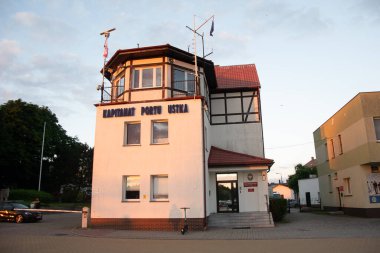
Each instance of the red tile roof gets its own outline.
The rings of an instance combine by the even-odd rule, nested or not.
[[[215,65],[215,71],[217,82],[217,89],[227,89],[248,88],[260,88],[260,83],[256,69],[255,64],[248,64],[246,65],[222,66]]]
[[[270,167],[273,165],[274,161],[270,159],[263,158],[249,155],[235,152],[222,149],[212,146],[210,152],[209,158],[208,160],[208,164],[210,167],[215,166],[239,166],[262,165],[266,165]]]
[[[313,156],[310,161],[303,166],[311,168],[313,167],[316,167],[317,163],[317,161]]]

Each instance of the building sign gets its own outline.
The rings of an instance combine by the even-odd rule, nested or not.
[[[176,113],[187,113],[189,112],[188,105],[186,104],[176,104],[174,105],[168,105],[168,112],[169,114]]]
[[[380,173],[370,173],[367,178],[367,184],[369,196],[370,203],[380,203]]]
[[[131,108],[127,108],[109,109],[103,110],[103,118],[121,117],[134,116],[135,116],[135,108],[133,107]]]
[[[257,185],[257,182],[243,182],[243,186],[246,187],[257,187],[258,183]]]
[[[149,106],[145,107],[141,107],[141,113],[142,117],[144,115],[154,115],[161,114],[162,112],[162,107],[160,106]]]
[[[103,118],[124,117],[135,116],[136,110],[135,106],[130,108],[126,108],[108,109],[103,110]],[[169,114],[188,113],[189,109],[187,104],[171,104],[173,105],[168,105],[167,109]],[[141,107],[140,111],[142,116],[147,115],[158,115],[162,114],[162,106],[144,106],[146,107]]]

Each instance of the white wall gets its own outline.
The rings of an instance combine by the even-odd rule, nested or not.
[[[236,152],[252,155],[262,157],[264,156],[263,151],[262,127],[261,123],[250,123],[246,124],[239,124],[217,125],[211,125],[211,145],[224,149]]]
[[[318,178],[312,178],[308,179],[304,179],[298,180],[299,190],[300,201],[301,205],[306,205],[306,192],[310,192],[311,203],[312,205],[316,205],[320,204],[320,201],[318,193],[319,193],[319,185]]]
[[[97,116],[94,155],[93,182],[93,190],[91,214],[93,218],[181,218],[183,215],[180,207],[190,207],[188,218],[199,218],[204,217],[203,186],[203,154],[201,104],[201,100],[197,99],[151,103],[148,106],[162,106],[162,115],[147,115],[141,116],[140,108],[146,104],[132,104],[97,107]],[[150,202],[150,176],[156,174],[168,174],[169,186],[169,202]],[[122,179],[123,175],[140,175],[140,202],[122,202]],[[161,119],[168,119],[169,144],[163,145],[151,145],[151,121]],[[124,124],[128,121],[141,121],[141,146],[123,146],[124,130]],[[136,107],[136,115],[132,117],[123,117],[103,118],[103,109],[127,108]],[[166,110],[168,104],[188,104],[190,113],[170,114]]]

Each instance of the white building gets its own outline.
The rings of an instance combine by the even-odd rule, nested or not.
[[[317,177],[310,177],[312,178],[302,179],[298,180],[299,192],[300,205],[302,206],[313,207],[319,207],[320,205],[320,197],[319,182]]]
[[[204,229],[211,214],[221,212],[247,212],[258,211],[267,212],[267,201],[268,187],[266,174],[274,161],[264,158],[263,134],[260,103],[260,85],[255,65],[215,66],[211,61],[198,58],[199,74],[199,82],[194,75],[194,55],[169,45],[161,45],[152,47],[118,50],[107,63],[105,67],[105,76],[111,82],[111,86],[102,88],[102,101],[97,106],[96,127],[94,157],[91,220],[93,226],[110,226],[129,229],[178,230],[182,223],[184,215],[181,207],[190,207],[187,213],[190,229]]]

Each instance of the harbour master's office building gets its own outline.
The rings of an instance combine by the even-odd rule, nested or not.
[[[219,213],[268,213],[268,191],[267,172],[273,164],[273,160],[264,158],[264,151],[260,96],[260,84],[255,65],[216,66],[212,61],[197,57],[197,61],[199,80],[194,76],[194,55],[168,44],[157,46],[118,50],[105,65],[104,72],[111,85],[102,89],[102,100],[96,107],[96,125],[92,193],[91,224],[95,227],[112,227],[128,229],[161,230],[178,230],[183,224],[184,213],[182,207],[188,207],[187,216],[190,230],[202,230],[207,228],[210,218]]]

